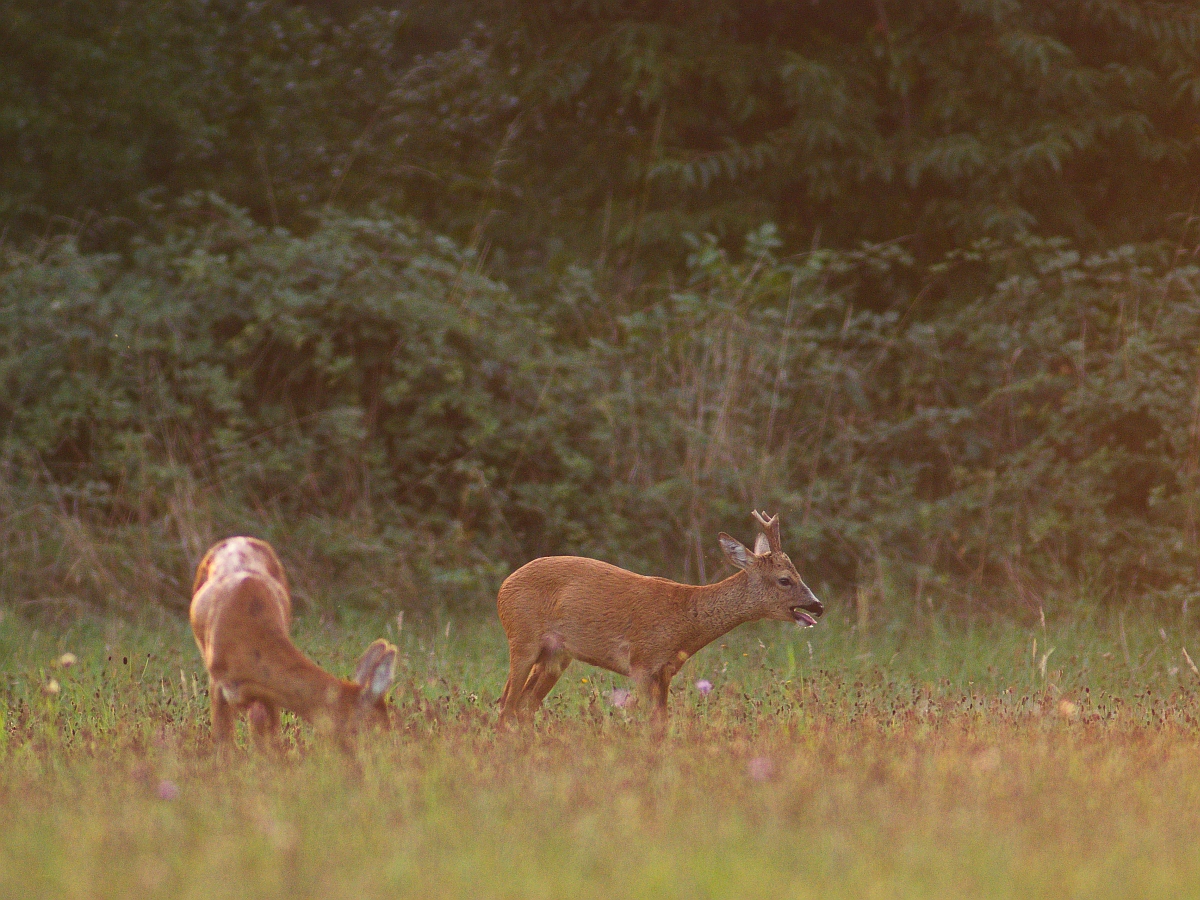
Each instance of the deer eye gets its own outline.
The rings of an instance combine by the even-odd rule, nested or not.
[[[779,585],[786,587],[790,587],[793,583],[789,576],[781,576],[778,580]]]

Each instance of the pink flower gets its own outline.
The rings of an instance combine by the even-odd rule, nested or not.
[[[713,686],[708,679],[700,679],[695,682],[695,687],[701,695],[706,697],[712,690]]]
[[[161,800],[168,801],[172,801],[178,798],[179,794],[179,788],[174,782],[164,779],[159,782],[156,792],[157,797]]]
[[[624,708],[629,704],[631,697],[631,692],[627,689],[613,689],[609,695],[609,700],[612,705],[617,708]]]
[[[766,781],[773,777],[775,773],[775,765],[772,759],[764,756],[752,758],[748,763],[747,768],[747,773],[752,780],[759,781]]]

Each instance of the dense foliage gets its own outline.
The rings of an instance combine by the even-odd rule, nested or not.
[[[1186,2],[961,0],[659,4],[633,0],[411,3],[394,10],[362,2],[184,0],[43,6],[12,0],[0,6],[0,489],[0,590],[12,596],[137,603],[147,590],[180,603],[204,543],[234,529],[272,535],[315,576],[301,591],[365,605],[400,597],[424,607],[486,596],[502,572],[536,553],[578,552],[685,578],[714,577],[716,530],[741,531],[752,504],[781,510],[793,554],[815,581],[873,596],[1040,610],[1049,596],[1112,600],[1136,591],[1187,604],[1195,574],[1199,311],[1190,214],[1198,190],[1199,14]]]
[[[395,557],[396,593],[422,605],[485,596],[500,573],[533,555],[555,551],[595,554],[627,566],[704,580],[717,573],[716,531],[744,532],[754,504],[782,511],[789,548],[814,581],[886,595],[901,583],[920,600],[963,600],[1038,610],[1046,593],[1084,589],[1096,601],[1148,590],[1186,603],[1192,592],[1197,501],[1200,267],[1170,255],[1129,248],[1083,258],[1064,241],[983,242],[925,269],[891,247],[777,258],[775,230],[753,232],[743,253],[729,256],[712,239],[694,242],[686,284],[649,292],[640,308],[621,312],[602,299],[585,269],[568,272],[551,303],[535,308],[477,271],[477,256],[403,218],[328,216],[306,238],[261,226],[212,197],[183,203],[162,241],[139,243],[128,263],[60,239],[31,254],[9,249],[0,272],[0,423],[10,491],[9,554],[59,555],[36,586],[13,564],[6,591],[46,590],[84,569],[87,595],[110,592],[123,580],[96,550],[82,567],[71,535],[88,526],[137,535],[165,590],[182,601],[191,564],[214,534],[247,526],[274,529],[295,554],[323,560],[352,581],[363,558]],[[32,549],[15,508],[46,491],[76,530]],[[920,293],[877,313],[877,292],[913,281]],[[305,522],[326,522],[305,541],[295,535]],[[951,309],[921,317],[920,304]]]
[[[858,241],[904,238],[924,260],[974,239],[1026,230],[1069,237],[1089,248],[1185,233],[1200,185],[1200,139],[1192,126],[1200,99],[1200,14],[1190,2],[996,0],[687,2],[541,0],[413,2],[392,10],[360,3],[206,0],[45,5],[7,0],[0,22],[0,216],[15,233],[42,233],[55,216],[73,216],[108,241],[153,219],[152,200],[211,189],[266,221],[304,230],[328,203],[359,209],[381,199],[466,242],[487,241],[510,272],[530,277],[555,260],[604,257],[635,273],[677,262],[681,234],[712,232],[734,242],[766,220],[775,222],[788,245],[853,247]]]

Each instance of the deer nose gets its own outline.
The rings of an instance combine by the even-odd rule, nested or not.
[[[809,590],[808,595],[808,600],[802,604],[802,608],[818,617],[824,614],[824,606],[821,601],[817,598]]]

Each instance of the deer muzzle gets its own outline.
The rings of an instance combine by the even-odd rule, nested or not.
[[[824,613],[824,605],[806,588],[807,598],[798,604],[790,607],[790,611],[797,624],[803,627],[811,627],[815,625],[817,619]]]

